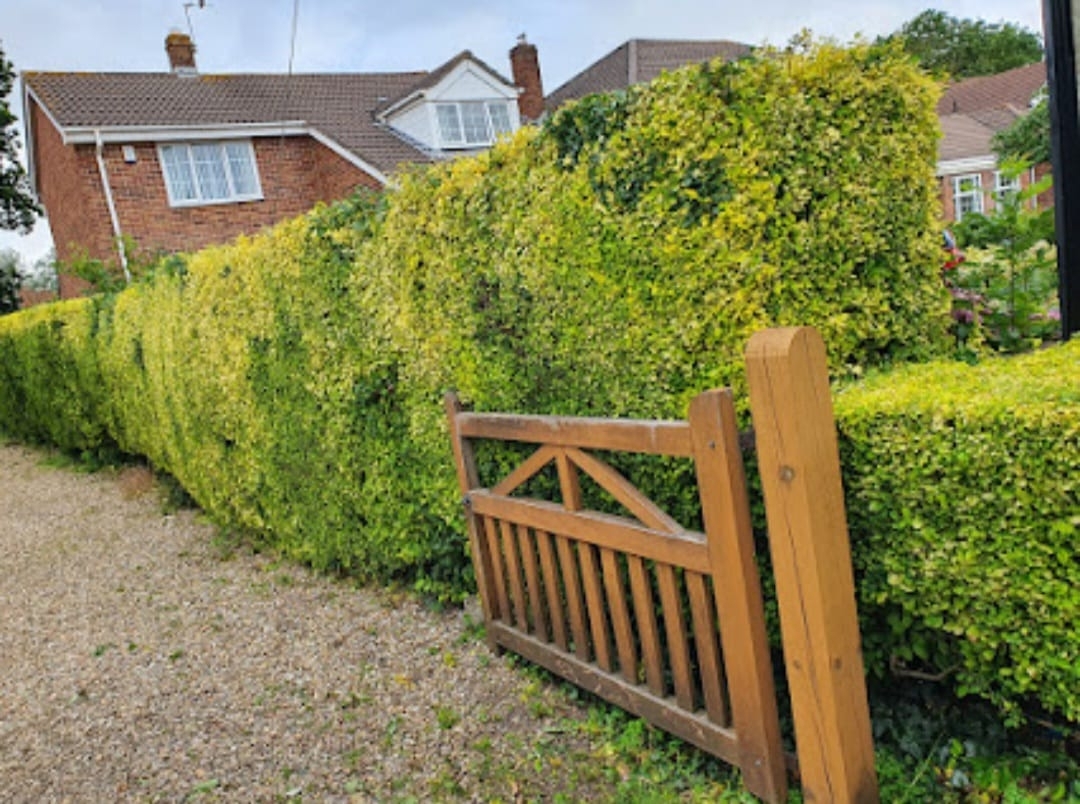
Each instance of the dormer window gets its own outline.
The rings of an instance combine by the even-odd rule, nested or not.
[[[503,101],[467,101],[463,102],[444,102],[435,104],[435,108],[441,145],[447,148],[462,147],[477,147],[491,145],[499,135],[512,133],[512,126],[508,102]]]

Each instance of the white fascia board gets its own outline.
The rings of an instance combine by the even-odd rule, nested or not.
[[[25,118],[26,132],[26,148],[29,177],[34,193],[39,194],[36,182],[36,170],[33,150],[32,123],[32,116],[29,101],[32,98],[37,106],[45,115],[64,141],[64,130],[49,109],[27,84],[24,79],[22,83],[24,92],[23,103],[23,113]],[[90,133],[89,143],[95,143],[93,129],[89,129]]]
[[[31,107],[29,101],[31,93],[24,80],[21,85],[23,90],[22,105],[24,119],[24,144],[26,155],[28,180],[35,196],[39,196],[36,180],[36,171],[34,161],[32,121]]]
[[[995,169],[998,165],[998,161],[995,155],[985,155],[949,160],[945,160],[937,162],[937,175],[941,177],[958,175]]]
[[[414,105],[423,101],[426,95],[427,90],[418,90],[396,101],[384,110],[378,113],[376,117],[380,122],[386,122],[391,118],[399,113],[406,111]]]
[[[99,132],[102,143],[159,142],[231,139],[264,136],[285,136],[309,134],[311,129],[305,121],[283,121],[272,123],[253,123],[206,126],[128,126],[74,127],[60,129],[64,144],[91,144],[97,142],[95,132]]]

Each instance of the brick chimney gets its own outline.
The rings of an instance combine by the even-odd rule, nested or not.
[[[521,90],[518,99],[519,112],[523,122],[538,121],[543,114],[545,106],[537,48],[526,41],[525,34],[518,36],[518,43],[509,51],[513,81]]]
[[[165,48],[169,59],[171,72],[178,74],[193,74],[197,72],[195,60],[195,46],[190,36],[178,31],[171,31],[165,39]]]

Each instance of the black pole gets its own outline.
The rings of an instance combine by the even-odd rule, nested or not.
[[[1043,12],[1046,46],[1055,212],[1060,308],[1063,340],[1080,329],[1080,117],[1078,111],[1076,60],[1073,27],[1072,0],[1043,0]]]

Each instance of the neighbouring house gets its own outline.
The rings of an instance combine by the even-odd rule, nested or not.
[[[957,82],[947,87],[937,106],[942,131],[937,168],[944,217],[946,221],[960,221],[966,213],[991,213],[1000,198],[1042,179],[1051,170],[1049,162],[1034,166],[1018,177],[1011,178],[1002,172],[992,148],[993,136],[1027,114],[1045,91],[1047,81],[1046,64],[1039,62],[1010,70],[996,75],[975,77]],[[1053,206],[1053,192],[1045,191],[1034,202],[1040,207]]]
[[[592,94],[623,90],[634,84],[651,81],[663,72],[677,69],[688,64],[696,64],[719,58],[730,62],[749,55],[753,50],[751,46],[732,41],[720,40],[702,41],[676,40],[633,39],[624,43],[567,81],[548,95],[545,104],[547,111],[552,112],[566,102]]]
[[[359,187],[382,188],[403,164],[435,162],[482,149],[543,113],[543,95],[536,49],[522,37],[510,53],[512,82],[466,50],[433,71],[350,74],[199,74],[195,64],[195,47],[189,36],[173,32],[165,39],[170,71],[161,73],[22,72],[29,174],[47,215],[60,262],[83,255],[128,266],[127,242],[146,252],[188,251],[250,233],[308,210],[318,202],[343,198]],[[60,296],[65,299],[85,291],[85,284],[73,276],[60,276]]]

